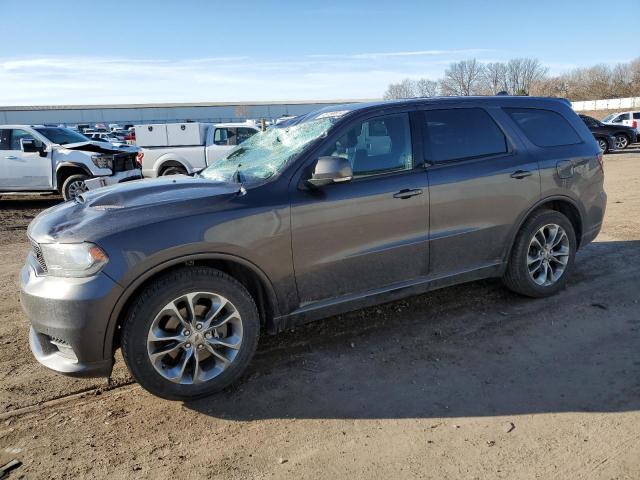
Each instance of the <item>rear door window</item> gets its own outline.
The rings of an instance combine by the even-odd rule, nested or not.
[[[423,131],[426,159],[432,162],[442,162],[469,159],[490,156],[506,153],[508,149],[505,135],[492,118],[483,108],[460,108],[458,109],[428,110],[423,112],[424,118]]]
[[[532,143],[540,147],[551,147],[581,143],[582,141],[579,135],[564,117],[560,114],[550,110],[526,108],[505,108],[505,110]]]
[[[0,129],[0,150],[9,150],[10,148],[11,130],[9,129]]]
[[[640,112],[634,112],[633,115],[633,119],[640,119]]]

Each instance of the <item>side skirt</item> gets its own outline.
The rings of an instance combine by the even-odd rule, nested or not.
[[[308,323],[315,320],[398,300],[404,298],[421,294],[438,289],[458,284],[494,277],[500,276],[502,269],[501,262],[474,269],[458,272],[444,276],[434,277],[421,277],[410,281],[398,283],[382,288],[356,294],[350,294],[335,298],[318,301],[295,310],[289,314],[273,318],[273,333],[281,332],[298,325]]]

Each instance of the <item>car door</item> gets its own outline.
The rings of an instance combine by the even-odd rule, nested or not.
[[[352,294],[358,294],[417,280],[425,276],[428,268],[428,186],[426,173],[417,158],[413,144],[408,112],[376,117],[353,122],[328,138],[317,156],[341,156],[350,160],[355,178],[349,182],[328,185],[318,189],[306,189],[294,181],[290,187],[291,204],[292,246],[296,281],[301,305]],[[368,143],[366,134],[373,122],[378,123],[378,133],[386,138],[387,149],[383,150]]]
[[[206,159],[208,165],[224,156],[228,152],[236,146],[237,133],[235,128],[223,127],[212,128],[209,130],[214,130],[210,133],[211,137],[206,147],[207,149]]]
[[[14,188],[20,190],[40,190],[52,188],[52,168],[49,154],[43,156],[38,152],[22,152],[21,139],[33,139],[33,135],[28,131],[21,129],[4,129],[2,133],[2,140],[0,144],[0,167],[2,171],[2,186],[6,188]]]
[[[430,278],[445,277],[486,268],[491,269],[501,262],[513,228],[520,217],[540,196],[540,179],[538,165],[523,148],[518,148],[517,134],[508,123],[501,109],[466,108],[432,109],[423,111],[420,124],[429,179],[430,203]]]

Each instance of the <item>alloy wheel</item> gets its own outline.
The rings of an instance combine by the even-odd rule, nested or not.
[[[598,142],[599,147],[602,153],[604,153],[607,151],[608,147],[607,141],[603,139],[599,139]]]
[[[229,367],[237,355],[242,343],[243,333],[242,320],[237,308],[226,298],[213,292],[193,292],[176,298],[163,307],[153,320],[147,336],[147,350],[149,359],[156,372],[171,382],[183,384],[196,384],[206,382],[219,375]]]
[[[540,228],[533,236],[530,242],[527,255],[527,265],[530,277],[537,284],[541,286],[550,286],[557,282],[563,274],[568,264],[570,252],[570,246],[569,239],[565,230],[560,226],[556,224],[547,224]]]
[[[629,141],[625,135],[619,135],[615,137],[615,143],[616,149],[625,149],[628,145]]]
[[[77,180],[69,184],[67,188],[69,199],[73,199],[84,192],[88,190],[83,180]]]

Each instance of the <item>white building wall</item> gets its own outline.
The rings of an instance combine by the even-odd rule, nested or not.
[[[613,110],[631,110],[640,109],[640,97],[628,97],[630,98],[608,99],[576,102],[572,102],[572,106],[575,111]]]

